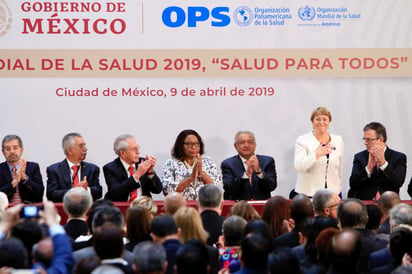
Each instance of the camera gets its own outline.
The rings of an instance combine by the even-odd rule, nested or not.
[[[24,206],[21,211],[21,218],[28,219],[37,218],[35,219],[39,218],[39,214],[40,210],[43,210],[43,205],[40,205],[36,206]]]

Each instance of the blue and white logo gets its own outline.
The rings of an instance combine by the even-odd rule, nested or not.
[[[249,7],[245,6],[241,6],[237,8],[236,8],[233,14],[233,18],[237,25],[238,24],[240,26],[247,26],[252,23],[253,19],[253,12]]]
[[[301,20],[306,21],[310,21],[314,19],[316,15],[316,13],[315,8],[307,6],[303,7],[300,7],[298,11],[298,15]]]

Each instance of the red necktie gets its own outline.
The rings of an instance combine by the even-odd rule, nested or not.
[[[79,167],[78,165],[74,165],[71,167],[73,171],[72,183],[73,181],[73,187],[77,187],[79,183],[79,179],[78,172]]]
[[[132,201],[136,199],[137,197],[137,189],[136,189],[132,191],[131,190],[130,197],[130,201]],[[128,171],[129,171],[129,175],[132,176],[133,176],[134,172],[134,168],[133,166],[129,166]]]
[[[250,178],[249,176],[249,182],[251,186],[252,184],[252,175],[254,174],[251,174]],[[250,162],[251,161],[247,160],[245,162],[247,168],[248,166]]]
[[[15,204],[23,203],[19,192],[19,185],[17,185],[15,189],[16,191],[13,195],[12,199],[12,203]],[[13,166],[11,170],[12,172],[12,179],[16,179],[15,178],[17,174],[17,170],[16,166]]]

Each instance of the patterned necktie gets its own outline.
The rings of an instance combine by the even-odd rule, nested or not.
[[[136,189],[132,191],[131,190],[130,197],[130,201],[132,201],[136,199],[138,195],[137,194],[137,189]],[[132,176],[133,176],[134,172],[134,168],[133,166],[129,166],[128,171],[129,171],[129,175]]]
[[[23,203],[19,192],[19,185],[17,185],[15,189],[16,191],[13,195],[12,199],[12,203],[15,204]],[[11,170],[12,172],[12,179],[14,180],[17,175],[17,170],[16,166],[13,166]]]
[[[72,176],[73,187],[77,187],[79,183],[79,178],[78,173],[79,167],[78,165],[74,165],[70,168],[73,170],[73,178]]]

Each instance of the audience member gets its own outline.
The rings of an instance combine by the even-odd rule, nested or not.
[[[386,145],[387,139],[387,135],[385,127],[381,124],[376,122],[371,122],[363,128],[364,135],[363,139],[367,150],[357,153],[354,157],[352,171],[350,178],[350,188],[348,196],[364,200],[379,200],[381,194],[388,190],[398,193],[400,188],[404,183],[406,172],[406,155],[391,149]]]
[[[331,268],[328,273],[333,274],[341,273],[342,274],[353,273],[355,274],[362,273],[359,269],[359,263],[363,246],[362,247],[362,242],[361,237],[357,231],[348,228],[334,235],[331,240],[330,247],[330,254]]]
[[[330,189],[336,193],[341,193],[342,189],[341,185],[343,168],[343,157],[344,147],[343,140],[341,136],[329,133],[329,127],[332,120],[331,113],[326,107],[318,107],[312,113],[310,119],[312,123],[313,131],[300,136],[296,140],[295,146],[294,165],[297,175],[296,188],[290,192],[290,199],[297,193],[302,193],[312,197],[317,190],[325,188]]]
[[[166,259],[166,253],[164,248],[162,245],[148,241],[139,243],[133,250],[134,260],[134,267],[135,273],[142,274],[159,274],[166,273],[167,265],[168,263]]]
[[[134,206],[128,208],[126,212],[126,235],[129,241],[125,246],[126,249],[132,252],[135,246],[139,243],[145,241],[151,241],[150,232],[150,225],[152,220],[152,216],[150,212],[147,208],[140,206]]]
[[[339,204],[341,200],[338,194],[334,192],[329,189],[321,189],[317,191],[316,191],[313,197],[312,201],[315,213],[315,217],[319,216],[328,217],[332,218],[337,219],[337,209]]]
[[[198,189],[205,184],[215,184],[218,186],[222,186],[222,181],[216,165],[211,157],[204,155],[204,145],[201,137],[196,131],[189,129],[180,132],[176,139],[175,143],[172,150],[172,159],[167,160],[163,166],[161,179],[164,187],[164,196],[174,192],[181,192],[187,200],[197,200]]]
[[[331,264],[329,256],[329,248],[332,237],[340,231],[338,228],[330,227],[322,230],[316,238],[315,243],[315,247],[318,253],[317,257],[320,273],[326,273],[328,269],[329,269]]]
[[[221,163],[221,168],[223,177],[224,195],[225,200],[266,200],[271,197],[271,192],[275,190],[277,186],[277,177],[274,158],[270,156],[255,154],[256,144],[255,135],[249,131],[240,131],[236,133],[234,146],[238,154],[227,159]]]
[[[201,241],[196,239],[186,241],[176,252],[175,267],[175,274],[192,274],[195,272],[199,274],[216,273],[208,270],[210,269],[209,263],[210,259],[208,250],[205,245]]]
[[[99,226],[95,228],[93,236],[94,240],[93,246],[95,251],[97,255],[101,260],[101,264],[104,265],[108,264],[119,268],[126,274],[130,274],[134,273],[131,264],[122,258],[123,252],[124,247],[123,242],[122,230],[116,225],[110,222],[106,222]]]
[[[300,265],[298,260],[296,256],[290,248],[282,247],[284,248],[277,248],[269,254],[268,259],[268,270],[270,274],[301,274]]]
[[[96,256],[88,256],[84,258],[77,264],[77,265],[73,272],[75,274],[90,274],[94,270],[101,265],[101,259]]]
[[[278,195],[270,198],[266,203],[263,209],[262,214],[262,220],[267,222],[271,230],[273,237],[275,238],[283,234],[292,230],[294,225],[290,215],[290,202],[282,196]]]
[[[175,256],[178,249],[181,245],[180,240],[180,230],[177,226],[172,216],[168,215],[159,215],[154,218],[151,224],[150,230],[152,239],[154,243],[162,244],[165,249],[168,264],[166,274],[174,274]]]
[[[157,194],[161,192],[163,188],[159,178],[154,171],[154,168],[156,164],[156,158],[153,156],[140,157],[140,149],[133,135],[125,134],[117,137],[114,143],[114,151],[118,157],[114,160],[103,167],[104,175],[108,189],[105,198],[115,201],[132,201],[139,196],[143,195],[151,197],[151,192]]]
[[[261,218],[259,214],[255,208],[250,204],[246,201],[245,200],[237,202],[235,205],[231,207],[229,215],[232,216],[236,215],[241,217],[247,221],[248,222],[254,220],[262,219]]]
[[[202,221],[203,227],[208,233],[208,237],[207,244],[212,245],[216,244],[219,238],[222,233],[222,225],[225,217],[220,216],[221,212],[222,205],[223,199],[223,195],[221,189],[217,186],[212,184],[201,186],[198,192],[198,202],[199,210]]]
[[[179,208],[187,206],[186,205],[186,200],[182,193],[178,192],[173,192],[164,197],[164,212],[165,214],[174,215],[174,214]]]
[[[309,197],[304,194],[297,194],[292,200],[290,206],[291,209],[290,212],[291,217],[294,223],[294,228],[289,232],[282,234],[275,238],[275,247],[288,247],[292,248],[300,244],[300,237],[299,232],[304,223],[307,218],[311,218],[313,215],[313,208],[312,203]]]
[[[2,217],[2,216],[4,213],[6,209],[7,208],[9,207],[9,203],[7,195],[3,192],[0,192],[0,222]]]
[[[378,233],[382,233],[387,234],[389,235],[390,231],[389,218],[389,212],[393,207],[401,202],[400,198],[398,193],[391,191],[385,191],[381,196],[378,201],[378,205],[380,208],[383,215],[382,216],[381,224],[378,230]]]
[[[62,145],[66,158],[61,162],[54,164],[46,168],[47,178],[47,198],[54,202],[62,202],[64,194],[73,187],[82,187],[91,193],[94,201],[102,197],[102,188],[99,182],[99,176],[100,170],[96,165],[84,161],[86,157],[87,151],[86,144],[82,136],[78,133],[70,133],[63,136]]]
[[[368,271],[368,262],[370,254],[375,251],[383,248],[387,245],[387,241],[383,239],[376,236],[376,231],[373,231],[365,229],[368,219],[367,209],[365,204],[361,201],[354,198],[350,198],[344,201],[339,204],[338,211],[338,216],[340,225],[342,229],[349,228],[353,229],[357,231],[361,237],[362,245],[360,256],[360,263],[359,267],[360,271]]]
[[[68,221],[64,228],[67,234],[73,241],[81,235],[87,235],[89,231],[88,226],[86,221],[88,212],[91,207],[92,203],[92,196],[88,191],[81,187],[74,187],[66,192],[63,198],[63,204],[64,210],[68,217]]]
[[[253,232],[257,232],[261,234],[262,236],[266,238],[271,245],[271,249],[273,249],[274,245],[274,238],[268,223],[263,220],[253,220],[248,222],[245,228],[245,235],[249,234]]]
[[[32,203],[41,202],[43,198],[44,188],[43,182],[38,163],[27,161],[22,156],[24,149],[22,141],[20,137],[16,135],[8,135],[3,138],[2,145],[2,151],[6,161],[0,164],[0,191],[5,193],[8,196],[9,202],[15,204],[24,202],[25,203]]]
[[[240,262],[241,246],[241,242],[245,234],[244,232],[247,224],[246,220],[238,216],[234,215],[226,218],[223,223],[222,232],[223,235],[219,237],[220,248],[219,249],[219,255],[220,261],[219,266],[220,270],[221,268],[228,269],[230,273],[233,273],[240,270],[241,265]]]
[[[378,233],[378,229],[380,225],[382,218],[382,212],[380,208],[377,205],[373,204],[367,204],[366,207],[367,208],[368,220],[365,228],[366,230],[370,230],[372,234],[387,241],[389,240],[389,234]]]
[[[147,208],[150,212],[152,216],[153,217],[157,215],[158,208],[155,202],[151,197],[145,196],[140,196],[138,197],[130,203],[130,207],[139,206],[141,206]]]
[[[32,246],[32,255],[33,261],[40,263],[46,268],[50,267],[52,263],[54,254],[53,242],[51,238],[49,237],[45,237]]]
[[[271,251],[272,244],[270,243],[268,239],[258,232],[253,232],[246,235],[242,241],[241,246],[242,253],[241,256],[242,266],[241,270],[235,273],[243,274],[241,273],[267,274],[267,268],[268,256]]]

